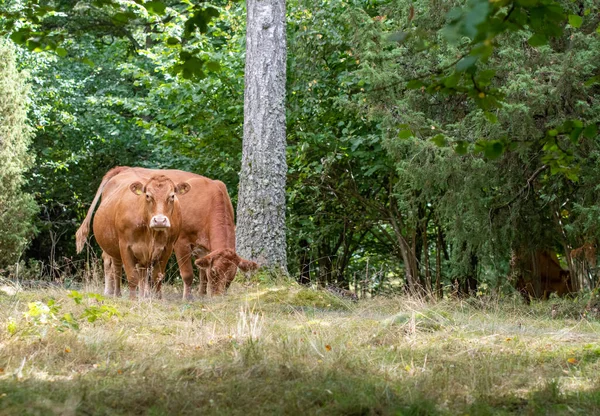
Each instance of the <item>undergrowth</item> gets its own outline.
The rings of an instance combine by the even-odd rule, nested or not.
[[[559,299],[525,305],[520,299],[446,300],[434,303],[406,297],[377,298],[354,303],[325,291],[303,288],[284,280],[275,284],[259,281],[233,285],[227,296],[182,302],[180,288],[166,286],[163,300],[132,301],[95,295],[101,289],[93,287],[76,291],[57,289],[19,290],[0,288],[0,414],[147,414],[151,415],[194,414],[236,415],[273,414],[380,415],[440,415],[593,414],[600,405],[600,324],[585,309],[584,301]]]

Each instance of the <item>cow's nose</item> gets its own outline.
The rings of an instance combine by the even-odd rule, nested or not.
[[[163,215],[156,215],[152,217],[150,224],[150,228],[168,228],[170,227],[170,223],[169,218]]]

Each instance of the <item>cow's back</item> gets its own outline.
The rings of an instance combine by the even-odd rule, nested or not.
[[[235,226],[233,208],[225,185],[220,181],[198,176],[188,180],[192,190],[181,198],[182,211],[184,222],[182,233],[186,233],[189,239],[195,238],[198,245],[205,247],[209,251],[226,248],[235,249]]]

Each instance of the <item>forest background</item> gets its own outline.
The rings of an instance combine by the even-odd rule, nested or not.
[[[593,0],[508,2],[503,21],[518,20],[518,7],[561,5],[557,26],[552,19],[552,9],[543,9],[541,21],[478,39],[493,13],[488,1],[332,1],[288,1],[287,134],[287,237],[289,273],[300,281],[364,288],[373,294],[422,286],[428,291],[488,292],[510,290],[510,260],[515,253],[554,252],[575,277],[577,288],[593,289],[598,284],[597,253],[600,225],[598,156],[600,148],[597,125],[600,120],[600,8]],[[104,173],[113,166],[122,165],[183,169],[224,181],[236,206],[243,124],[245,5],[241,3],[200,4],[204,14],[196,32],[188,33],[191,12],[201,15],[192,3],[154,2],[160,10],[130,2],[79,2],[65,22],[57,12],[39,24],[51,30],[60,26],[72,34],[49,48],[17,31],[2,46],[2,116],[12,136],[3,142],[0,263],[7,271],[26,265],[36,277],[59,278],[81,271],[86,260],[74,255],[74,236]]]

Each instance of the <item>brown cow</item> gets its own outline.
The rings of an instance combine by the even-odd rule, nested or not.
[[[164,174],[175,182],[188,182],[191,186],[190,192],[179,197],[182,217],[182,229],[174,248],[184,286],[183,299],[192,298],[192,287],[194,275],[192,256],[197,257],[196,263],[199,268],[200,288],[200,295],[207,295],[207,285],[210,281],[211,295],[223,294],[233,280],[238,267],[243,271],[254,270],[259,266],[255,263],[241,258],[235,252],[235,225],[233,208],[225,186],[223,182],[180,170],[157,170],[142,168],[123,168],[128,172],[136,175],[141,181],[158,174]]]
[[[572,292],[572,284],[570,272],[562,268],[555,253],[543,250],[539,250],[528,254],[513,254],[511,261],[511,266],[515,280],[515,286],[528,301],[530,298],[547,299],[551,293],[555,293],[560,296],[562,296]]]
[[[77,252],[82,251],[89,232],[89,224],[96,205],[102,195],[102,201],[94,217],[93,226],[95,237],[104,252],[103,257],[105,269],[105,293],[120,295],[121,269],[124,265],[129,285],[130,298],[136,298],[135,292],[139,285],[140,296],[146,295],[149,277],[160,297],[160,282],[164,276],[166,265],[180,232],[182,222],[180,205],[178,197],[187,193],[191,188],[189,183],[183,182],[176,185],[166,175],[154,174],[140,181],[139,175],[125,167],[118,167],[111,170],[105,175],[83,222],[76,234]]]

